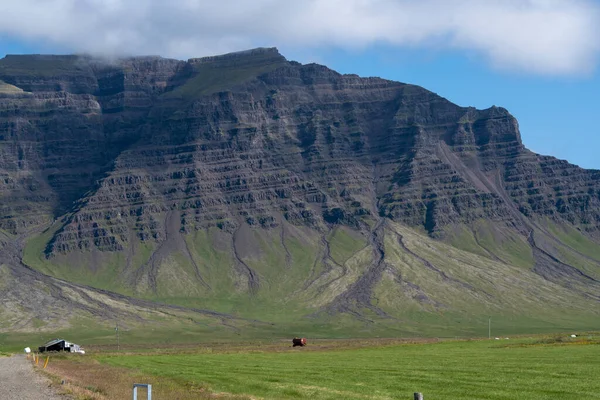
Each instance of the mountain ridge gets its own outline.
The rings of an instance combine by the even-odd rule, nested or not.
[[[522,143],[517,120],[506,109],[496,106],[483,110],[459,106],[418,86],[374,78],[343,75],[317,64],[304,65],[286,60],[274,47],[184,61],[150,57],[135,57],[108,63],[77,56],[42,57],[12,56],[0,60],[0,81],[11,87],[0,94],[0,227],[4,243],[19,242],[11,254],[45,275],[141,299],[193,307],[206,304],[223,313],[238,313],[240,317],[261,317],[264,312],[277,320],[294,308],[308,319],[330,314],[347,324],[384,324],[413,314],[430,316],[446,309],[461,315],[474,306],[464,298],[488,298],[474,314],[486,315],[500,295],[487,278],[477,278],[456,260],[472,258],[498,272],[523,268],[521,279],[539,286],[556,285],[556,292],[588,305],[577,313],[596,316],[600,299],[600,261],[595,254],[600,224],[600,171],[582,169],[567,162],[529,152]],[[421,238],[437,251],[458,251],[455,262],[446,262],[422,247],[410,248],[403,240]],[[541,298],[524,301],[523,315],[542,309]],[[526,287],[515,283],[514,297],[526,300]],[[435,291],[429,278],[445,283]],[[412,304],[410,313],[397,302]],[[255,308],[244,305],[251,298]]]

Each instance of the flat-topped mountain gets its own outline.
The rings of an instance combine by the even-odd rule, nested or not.
[[[362,332],[427,332],[435,326],[468,331],[487,316],[525,321],[523,326],[592,327],[600,311],[600,171],[582,169],[567,162],[533,153],[523,146],[516,119],[504,108],[479,109],[460,107],[422,87],[376,78],[342,75],[323,66],[287,61],[274,47],[182,61],[150,56],[107,61],[87,56],[7,55],[0,63],[0,242],[4,244],[0,270],[12,302],[0,306],[0,319],[18,304],[34,319],[52,322],[39,303],[15,292],[15,283],[23,272],[56,286],[61,278],[72,286],[130,299],[211,311],[286,327],[324,324],[320,332],[328,334],[334,326],[353,327]],[[99,317],[88,312],[87,317],[106,321],[117,315]]]

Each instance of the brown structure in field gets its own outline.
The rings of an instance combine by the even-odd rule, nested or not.
[[[294,338],[293,341],[293,347],[300,346],[306,346],[307,343],[305,338]]]

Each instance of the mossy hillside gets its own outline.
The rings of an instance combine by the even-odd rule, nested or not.
[[[389,223],[385,229],[384,239],[386,268],[380,279],[373,283],[370,306],[383,311],[392,318],[384,318],[369,308],[357,304],[354,314],[329,314],[322,311],[338,297],[350,289],[372,264],[374,251],[363,234],[339,227],[325,236],[288,226],[284,236],[280,230],[249,229],[235,243],[238,257],[258,275],[259,284],[256,292],[249,292],[246,279],[233,252],[234,238],[218,229],[197,231],[184,236],[190,256],[175,248],[157,264],[156,289],[151,288],[143,267],[152,256],[153,249],[137,242],[135,258],[120,255],[116,262],[86,273],[86,263],[57,265],[55,260],[31,256],[44,248],[43,241],[50,231],[28,244],[25,260],[46,273],[59,276],[74,276],[80,283],[158,302],[221,312],[239,318],[261,322],[237,334],[241,336],[268,335],[294,335],[300,333],[317,337],[396,336],[465,336],[486,334],[488,317],[494,321],[495,328],[504,333],[545,332],[566,329],[595,329],[599,319],[598,309],[585,297],[542,278],[524,265],[512,265],[497,259],[491,259],[485,248],[480,254],[463,250],[435,240],[399,224]],[[138,281],[122,281],[123,276],[134,276],[140,272]],[[124,286],[124,282],[139,282],[132,287]]]
[[[534,263],[532,250],[527,242],[526,238],[519,235],[515,232],[503,227],[499,227],[488,221],[484,220],[479,220],[469,226],[465,225],[456,225],[445,229],[446,236],[445,241],[455,247],[490,258],[498,259],[506,263],[528,269],[533,268]]]
[[[98,251],[75,253],[64,256],[47,257],[46,250],[53,236],[62,227],[56,222],[40,234],[28,240],[23,252],[23,262],[27,265],[32,267],[45,274],[74,283],[91,286],[100,289],[113,291],[127,295],[140,294],[140,288],[132,284],[131,274],[147,262],[153,250],[153,244],[140,242],[131,244],[134,248],[132,252],[133,256],[129,258],[127,252],[102,252]],[[126,268],[129,263],[131,270]]]
[[[1,80],[0,81],[0,94],[14,94],[25,93],[22,89],[15,86],[7,83]]]
[[[192,99],[231,89],[236,86],[269,72],[286,65],[287,61],[283,57],[279,56],[274,57],[272,53],[266,53],[253,55],[251,59],[247,60],[242,64],[220,62],[220,57],[216,57],[212,60],[197,62],[192,63],[193,75],[185,83],[171,91],[164,94],[163,97],[170,99],[177,99],[192,100]]]
[[[344,227],[340,227],[335,229],[334,229],[329,238],[330,250],[332,259],[338,263],[343,264],[360,250],[364,248],[367,244],[366,239],[351,229]]]
[[[559,225],[548,219],[542,220],[542,225],[548,229],[551,233],[567,246],[570,247],[578,252],[595,260],[600,262],[600,252],[597,244],[574,227],[564,224]]]
[[[392,225],[393,231],[402,235],[404,244],[410,253],[399,250],[391,236],[386,236],[386,259],[393,269],[385,273],[375,296],[378,306],[391,315],[401,315],[407,319],[422,318],[443,321],[443,326],[469,330],[477,326],[482,327],[489,316],[500,321],[503,328],[518,328],[520,323],[535,329],[551,326],[559,327],[584,326],[586,322],[592,324],[595,317],[593,305],[583,301],[584,296],[571,293],[559,286],[545,280],[530,270],[502,263],[431,240],[399,225]],[[430,265],[426,267],[424,260]]]
[[[545,220],[542,225],[547,228],[550,233],[560,240],[552,245],[556,252],[556,256],[564,262],[577,268],[584,273],[600,281],[600,252],[597,245],[593,241],[571,226],[561,226],[557,225],[551,221]]]
[[[2,290],[6,289],[9,284],[9,282],[10,274],[6,265],[0,263],[0,290]]]
[[[61,76],[73,76],[90,75],[90,70],[88,65],[83,61],[82,57],[75,55],[8,55],[0,60],[0,76],[8,76],[29,77],[40,76],[44,77]]]

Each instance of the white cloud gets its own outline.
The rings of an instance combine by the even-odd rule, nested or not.
[[[169,57],[184,58],[215,54],[258,46],[302,46],[308,48],[335,46],[347,48],[363,47],[382,42],[395,46],[446,48],[478,52],[496,67],[543,74],[565,75],[589,72],[594,69],[600,49],[599,43],[600,7],[592,0],[270,0],[21,0],[0,2],[0,35],[8,35],[23,39],[48,41],[73,51],[116,55],[125,54],[158,54]]]

